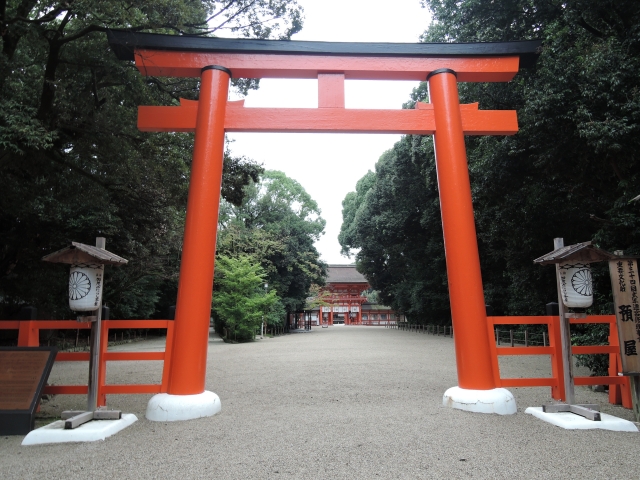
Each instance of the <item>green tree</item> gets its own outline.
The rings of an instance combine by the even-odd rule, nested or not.
[[[109,29],[190,35],[220,35],[265,38],[287,38],[302,27],[302,10],[294,0],[244,0],[44,1],[8,0],[0,2],[0,33],[3,41],[0,57],[0,191],[0,316],[5,318],[26,302],[37,306],[42,317],[64,318],[72,315],[66,305],[66,271],[59,266],[43,264],[39,258],[73,241],[93,244],[95,236],[107,236],[107,248],[130,260],[126,267],[107,270],[104,298],[117,318],[147,318],[174,301],[193,141],[192,134],[145,134],[136,130],[137,105],[176,105],[180,97],[198,98],[198,80],[143,77],[130,63],[118,61],[108,46],[105,32]],[[253,162],[226,154],[222,194],[232,203],[241,204],[244,184],[257,179],[262,167]],[[242,91],[259,86],[255,81],[237,81],[235,86]]]
[[[249,184],[245,189],[245,197],[241,206],[224,204],[217,250],[219,254],[227,255],[248,254],[260,263],[266,274],[269,286],[274,289],[288,313],[303,308],[312,284],[324,284],[327,266],[320,260],[314,243],[323,232],[325,223],[317,204],[298,182],[277,171],[266,171],[259,182]]]
[[[231,339],[235,341],[248,341],[253,339],[256,329],[260,324],[266,313],[271,312],[272,308],[278,304],[278,298],[274,289],[267,291],[264,287],[266,277],[259,264],[254,262],[250,256],[242,255],[236,258],[220,255],[216,261],[215,289],[212,302],[213,310],[220,320],[226,332],[226,339]]]
[[[422,3],[431,9],[433,22],[423,36],[424,41],[441,42],[507,41],[540,38],[544,41],[536,67],[521,71],[511,83],[459,83],[461,103],[479,102],[482,109],[517,110],[520,132],[512,137],[467,137],[466,141],[485,296],[497,314],[518,315],[543,314],[545,304],[556,299],[555,277],[552,269],[535,266],[531,260],[551,250],[553,237],[564,237],[566,245],[591,239],[604,249],[640,253],[640,204],[630,201],[639,194],[640,181],[637,155],[640,123],[640,54],[640,3],[632,1],[564,1],[508,0],[497,2],[426,0]],[[406,137],[379,160],[373,181],[367,177],[345,198],[341,242],[345,251],[361,249],[356,256],[358,268],[381,293],[381,300],[411,315],[412,311],[429,319],[448,320],[444,253],[436,188],[432,140]],[[609,313],[610,284],[606,273],[595,272],[596,313]],[[416,101],[429,101],[425,82],[415,89],[406,107],[411,109]],[[578,334],[589,337],[590,333],[576,330]]]
[[[356,252],[357,270],[364,274],[372,288],[379,291],[378,297],[381,302],[407,315],[413,322],[438,323],[449,323],[450,319],[444,260],[444,254],[432,141],[430,137],[406,136],[389,151],[384,153],[376,164],[375,173],[369,172],[358,182],[355,193],[348,193],[343,204],[343,224],[339,238],[344,253]]]
[[[433,13],[434,22],[424,35],[425,41],[500,41],[542,38],[543,44],[536,68],[521,71],[513,82],[490,84],[460,84],[462,102],[479,102],[484,109],[516,109],[521,130],[513,137],[476,137],[466,139],[486,296],[500,314],[540,314],[544,304],[555,299],[555,278],[550,270],[532,265],[531,260],[552,249],[553,237],[564,237],[566,244],[594,239],[601,248],[640,252],[640,217],[637,204],[628,202],[639,193],[640,172],[637,156],[640,122],[640,80],[635,73],[640,66],[640,3],[629,1],[551,1],[509,0],[504,2],[446,1],[425,1]],[[610,288],[608,279],[604,277],[596,285],[600,309],[607,309]],[[426,95],[423,88],[416,92],[415,100]]]

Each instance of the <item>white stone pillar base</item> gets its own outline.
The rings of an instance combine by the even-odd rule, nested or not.
[[[202,393],[193,395],[173,395],[165,393],[159,394],[152,397],[148,404],[146,412],[146,419],[153,421],[178,421],[194,419],[204,417],[213,416],[221,411],[221,403],[219,397],[214,393],[207,390]]]
[[[515,414],[517,411],[516,401],[511,392],[503,388],[497,388],[489,390],[479,390],[463,389],[457,386],[448,389],[443,396],[443,405],[447,407],[478,413],[493,413],[501,415]]]

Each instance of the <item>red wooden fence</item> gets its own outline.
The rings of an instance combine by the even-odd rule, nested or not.
[[[494,325],[547,325],[549,337],[549,347],[499,347],[492,341],[494,375],[501,387],[523,387],[546,386],[551,387],[551,395],[553,399],[562,400],[566,398],[562,380],[564,376],[561,352],[559,316],[506,316],[502,317],[492,316],[487,318],[490,338],[494,338]],[[619,342],[615,315],[597,315],[587,317],[583,319],[570,319],[570,324],[581,324],[594,323],[609,324],[609,345],[587,346],[572,346],[572,354],[609,354],[609,376],[574,377],[574,385],[610,385],[609,394],[609,401],[613,404],[621,404],[627,408],[632,408],[629,379],[623,376],[618,376],[621,364]],[[552,376],[543,378],[500,378],[498,355],[550,355]]]
[[[168,372],[170,363],[174,322],[170,320],[101,320],[101,361],[98,367],[98,406],[105,406],[107,394],[122,394],[163,393],[167,391]],[[107,351],[108,343],[108,334],[110,329],[163,329],[167,329],[166,347],[164,352],[111,352]],[[124,384],[110,385],[106,384],[106,362],[111,361],[140,361],[164,361],[162,379],[160,384]],[[92,325],[88,322],[78,322],[71,320],[20,320],[16,321],[0,321],[0,330],[18,330],[18,346],[27,346],[32,347],[39,346],[39,332],[44,329],[67,330],[90,329]],[[45,387],[43,393],[48,394],[88,394],[88,385],[51,385]],[[89,361],[90,352],[57,352],[56,362],[67,361]]]

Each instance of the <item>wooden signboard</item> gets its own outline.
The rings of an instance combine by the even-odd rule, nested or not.
[[[621,258],[609,261],[609,266],[612,283],[615,313],[619,335],[623,375],[640,375],[640,304],[638,288],[640,284],[640,278],[638,274],[637,258]]]
[[[0,435],[24,435],[30,432],[34,427],[35,414],[42,392],[52,368],[58,349],[54,347],[0,347]]]

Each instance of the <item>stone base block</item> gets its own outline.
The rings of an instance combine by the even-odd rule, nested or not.
[[[156,395],[149,401],[146,412],[146,419],[153,421],[178,421],[194,419],[211,416],[215,415],[221,411],[221,403],[219,397],[214,393],[207,390],[202,393],[193,395],[172,395],[164,393]]]
[[[447,407],[478,413],[493,413],[501,415],[515,414],[517,411],[516,402],[511,392],[503,388],[497,388],[489,390],[477,390],[463,389],[457,386],[451,388],[446,391],[443,397],[443,405]]]

